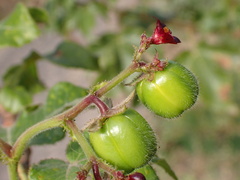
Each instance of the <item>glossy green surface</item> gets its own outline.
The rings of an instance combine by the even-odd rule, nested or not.
[[[169,61],[167,67],[162,71],[155,72],[154,76],[152,80],[145,79],[138,84],[136,89],[139,99],[151,110],[158,115],[163,116],[161,117],[171,118],[179,116],[179,115],[194,104],[197,98],[198,92],[198,84],[196,79],[192,73],[183,66],[173,61]]]
[[[125,172],[130,172],[136,168],[142,166],[147,163],[156,152],[156,140],[155,135],[151,128],[144,118],[140,114],[133,110],[127,110],[124,114],[118,115],[112,117],[108,119],[101,129],[95,132],[89,134],[90,141],[97,155],[120,170],[125,170]]]

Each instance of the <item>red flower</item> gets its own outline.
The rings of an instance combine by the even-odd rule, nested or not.
[[[161,20],[157,20],[156,27],[153,34],[150,38],[150,44],[155,44],[155,45],[167,43],[174,44],[180,43],[181,42],[177,37],[173,36],[172,37],[172,33],[170,29],[166,27],[167,26],[159,21]]]

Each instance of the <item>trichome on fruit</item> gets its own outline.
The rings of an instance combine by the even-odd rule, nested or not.
[[[98,131],[89,133],[90,141],[97,155],[120,170],[124,170],[126,172],[130,172],[137,168],[142,166],[146,164],[153,156],[156,152],[157,147],[156,138],[154,133],[150,126],[147,122],[139,113],[132,109],[128,109],[122,114],[113,116],[106,120],[105,124]]]
[[[166,66],[163,70],[149,73],[149,76],[146,76],[146,78],[137,84],[136,90],[139,98],[143,103],[145,105],[156,114],[166,118],[173,118],[178,116],[182,114],[186,110],[190,108],[196,101],[198,94],[199,89],[198,88],[198,84],[196,79],[194,75],[186,68],[180,64],[173,61],[168,61]]]

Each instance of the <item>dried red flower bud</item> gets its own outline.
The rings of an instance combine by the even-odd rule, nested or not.
[[[181,42],[177,37],[173,36],[172,37],[172,33],[171,30],[167,27],[165,27],[167,26],[159,21],[161,20],[157,20],[156,27],[153,34],[150,38],[151,42],[151,44],[155,44],[155,45],[168,43],[172,44],[176,44]]]

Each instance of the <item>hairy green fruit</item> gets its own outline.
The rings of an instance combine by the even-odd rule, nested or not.
[[[155,72],[154,74],[150,74],[149,77],[143,80],[137,84],[136,90],[139,98],[143,103],[145,105],[151,110],[158,115],[163,117],[170,118],[176,117],[183,113],[183,112],[191,107],[196,101],[198,94],[198,84],[196,79],[194,75],[190,71],[180,64],[172,61],[169,61],[164,70]]]
[[[111,117],[107,119],[105,123],[101,129],[95,132],[89,133],[89,138],[92,145],[97,155],[120,170],[124,170],[126,172],[130,172],[136,168],[140,167],[146,164],[153,156],[156,152],[157,145],[155,135],[153,131],[147,122],[140,114],[133,110],[129,109],[122,114]]]

